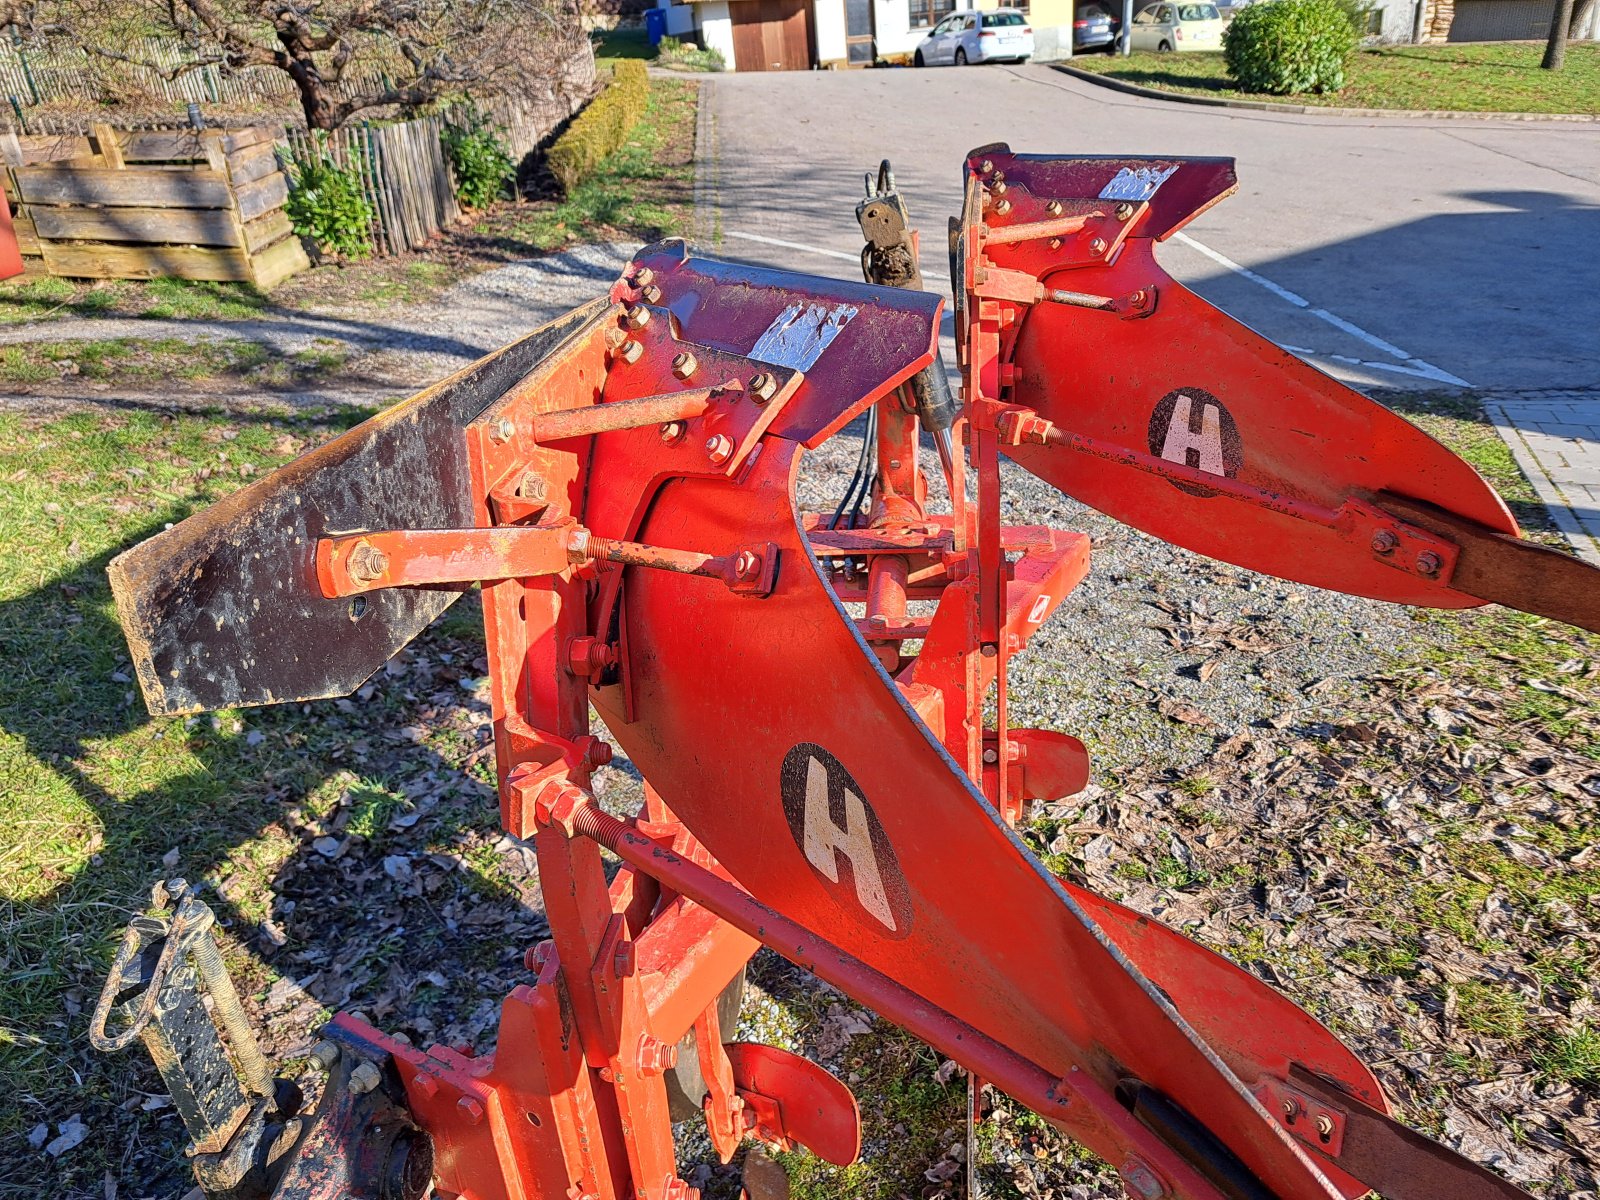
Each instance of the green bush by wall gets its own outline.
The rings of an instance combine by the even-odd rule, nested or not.
[[[1346,65],[1359,40],[1349,5],[1338,0],[1262,0],[1239,9],[1224,34],[1225,65],[1244,91],[1280,94],[1336,92],[1344,86]]]
[[[360,175],[353,169],[341,167],[323,153],[314,152],[304,157],[297,155],[287,168],[290,191],[285,207],[295,233],[314,241],[321,250],[348,259],[364,258],[372,251],[372,230],[376,215],[364,191]]]
[[[572,122],[547,152],[547,161],[552,173],[564,189],[569,192],[601,163],[625,144],[628,134],[644,113],[650,91],[644,61],[625,59],[617,61],[612,79],[603,90]]]

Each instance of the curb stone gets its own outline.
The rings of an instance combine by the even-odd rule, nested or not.
[[[1561,122],[1583,124],[1600,123],[1600,114],[1556,114],[1353,108],[1330,107],[1246,100],[1185,94],[1144,87],[1109,76],[1072,67],[1064,63],[1050,63],[1052,69],[1092,84],[1139,97],[1207,107],[1221,107],[1253,111],[1352,118],[1432,119],[1477,121]]]

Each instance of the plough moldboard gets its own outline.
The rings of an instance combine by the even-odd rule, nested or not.
[[[1032,802],[1073,795],[1090,777],[1083,743],[1062,733],[1008,726],[1007,665],[1089,570],[1089,539],[1074,531],[1001,524],[1000,456],[1111,515],[1199,553],[1300,582],[1394,602],[1454,609],[1493,600],[1600,629],[1600,572],[1521,540],[1503,503],[1472,469],[1411,425],[1263,340],[1178,285],[1157,266],[1153,247],[1236,187],[1230,160],[1026,156],[995,145],[967,158],[964,212],[950,223],[959,390],[938,357],[943,301],[920,289],[916,235],[886,169],[858,208],[866,284],[721,264],[668,241],[642,250],[609,293],[117,558],[111,578],[147,704],[157,714],[338,696],[356,688],[468,587],[482,584],[503,826],[534,844],[553,936],[526,953],[527,980],[505,998],[493,1053],[415,1046],[345,1014],[323,1029],[307,1087],[272,1076],[221,967],[204,904],[176,881],[129,930],[93,1026],[102,1049],[144,1039],[187,1122],[199,1184],[211,1197],[464,1196],[479,1200],[685,1200],[672,1123],[701,1118],[725,1162],[747,1137],[849,1163],[861,1146],[855,1098],[823,1069],[780,1048],[730,1041],[744,964],[765,944],[934,1046],[1113,1164],[1135,1198],[1510,1197],[1523,1192],[1392,1119],[1379,1081],[1333,1034],[1262,982],[1156,922],[1049,873],[1013,832]],[[832,512],[801,512],[794,487],[802,456],[864,415],[867,434],[855,480]],[[643,772],[644,807],[625,821],[595,805],[589,778],[616,745]],[[950,511],[932,511],[924,463],[947,483]]]

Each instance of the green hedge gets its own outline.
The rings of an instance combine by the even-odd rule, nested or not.
[[[568,193],[626,142],[628,135],[645,111],[649,92],[648,75],[643,61],[624,59],[616,63],[612,79],[603,90],[574,120],[548,151],[547,161],[552,173]]]
[[[1351,6],[1338,0],[1265,0],[1240,8],[1224,34],[1225,65],[1244,91],[1277,94],[1338,92],[1344,85],[1346,64],[1359,43]]]

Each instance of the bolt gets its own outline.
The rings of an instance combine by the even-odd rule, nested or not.
[[[1003,178],[997,176],[992,186],[991,190],[994,195],[1004,195],[1008,189],[1008,185],[1004,182]]]
[[[987,174],[993,171],[993,164],[991,160],[985,159],[980,164],[980,172]]]
[[[546,481],[540,476],[530,471],[524,474],[518,488],[517,494],[523,498],[536,503],[542,503],[546,501],[548,493],[548,487]]]
[[[693,376],[697,368],[697,361],[692,352],[685,351],[675,354],[672,364],[672,372],[675,377],[681,380],[686,380]]]
[[[1119,1172],[1129,1191],[1142,1200],[1158,1200],[1166,1194],[1166,1187],[1152,1169],[1139,1158],[1133,1156],[1124,1163]]]
[[[706,441],[706,453],[714,465],[723,465],[732,457],[734,446],[730,438],[722,434],[715,434]]]
[[[1055,238],[1050,240],[1049,245],[1049,249],[1056,250],[1061,247],[1062,243],[1061,239]]]
[[[1439,555],[1431,551],[1424,551],[1417,556],[1415,565],[1418,572],[1424,576],[1431,577],[1436,576],[1442,568],[1443,562]]]
[[[742,580],[750,580],[755,578],[760,572],[762,565],[762,556],[750,550],[742,550],[736,557],[734,567],[736,576]]]
[[[472,1097],[462,1096],[456,1104],[468,1124],[475,1125],[481,1122],[484,1111],[482,1105]]]
[[[757,374],[750,379],[749,389],[752,397],[757,404],[764,404],[771,400],[777,389],[777,381],[771,374],[763,372]]]
[[[1319,1113],[1316,1118],[1316,1126],[1320,1140],[1324,1142],[1330,1142],[1335,1128],[1333,1119],[1326,1113]]]
[[[1089,247],[1090,253],[1095,256],[1099,256],[1104,254],[1107,248],[1107,244],[1103,239],[1096,237],[1090,241]]]
[[[309,1057],[324,1070],[331,1070],[340,1057],[340,1048],[336,1043],[326,1040],[322,1040],[313,1045]]]
[[[984,749],[982,757],[985,764],[994,765],[998,763],[998,750],[992,746]]]
[[[623,343],[619,351],[619,355],[625,363],[630,365],[638,361],[643,352],[643,345],[637,340],[629,339]]]
[[[1010,201],[1002,198],[994,207],[997,214],[1004,215],[1011,211],[1012,206]]]
[[[1393,552],[1399,545],[1399,539],[1392,531],[1385,529],[1376,532],[1371,541],[1371,548],[1374,553],[1382,555],[1387,555]]]
[[[1063,206],[1059,200],[1051,199],[1045,206],[1048,213],[1053,216],[1059,216],[1063,210]]]
[[[604,341],[608,351],[615,352],[627,339],[627,335],[623,329],[609,326],[604,331]]]
[[[541,972],[548,961],[553,948],[553,940],[545,939],[527,948],[524,953],[524,964],[527,969],[537,974]]]
[[[647,267],[640,267],[635,273],[633,277],[633,282],[636,287],[644,288],[652,284],[654,277],[653,271]]]
[[[658,286],[650,285],[643,288],[641,294],[645,301],[651,304],[659,304],[662,294]]]
[[[373,581],[383,574],[388,565],[387,555],[363,539],[350,551],[346,563],[348,572],[352,579],[364,583]]]
[[[992,644],[985,644],[981,646],[980,652],[983,657],[990,658],[996,657],[997,653],[997,646]]]
[[[658,1075],[675,1066],[677,1059],[677,1045],[664,1042],[650,1035],[646,1034],[641,1036],[638,1053],[640,1072],[646,1075]]]
[[[423,1072],[418,1072],[411,1080],[412,1087],[424,1097],[431,1098],[437,1093],[438,1085],[433,1077]]]
[[[491,440],[497,443],[502,443],[511,439],[516,434],[516,425],[508,418],[500,418],[491,424],[489,431]]]
[[[1282,1102],[1281,1106],[1284,1118],[1286,1123],[1292,1123],[1298,1116],[1300,1111],[1300,1107],[1297,1101],[1291,1097],[1286,1097]]]
[[[669,445],[675,444],[682,439],[686,432],[686,424],[681,421],[672,421],[663,424],[660,428],[660,437],[662,442]]]
[[[1126,222],[1133,214],[1133,207],[1131,203],[1124,202],[1118,204],[1114,211],[1116,219]]]
[[[351,1094],[358,1095],[372,1091],[381,1081],[381,1073],[378,1067],[370,1061],[362,1061],[351,1071],[348,1081],[348,1089]]]
[[[650,310],[642,305],[629,305],[624,312],[624,323],[631,329],[637,330],[648,324],[650,317]]]

